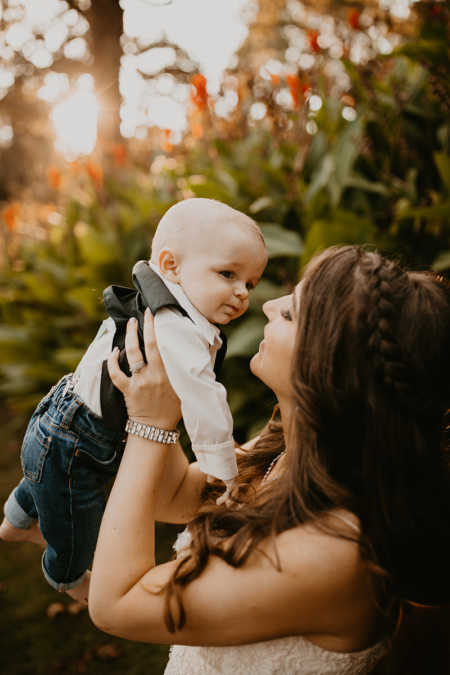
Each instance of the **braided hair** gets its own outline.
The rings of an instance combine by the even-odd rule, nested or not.
[[[442,387],[437,386],[436,378],[430,379],[433,372],[420,367],[420,363],[413,363],[411,352],[404,343],[402,329],[415,334],[412,323],[421,320],[419,307],[416,307],[417,315],[410,314],[411,325],[402,326],[403,317],[401,308],[407,308],[409,303],[414,302],[414,295],[426,290],[431,291],[440,285],[445,289],[445,283],[442,278],[428,274],[408,273],[393,261],[385,259],[376,253],[361,252],[359,267],[366,280],[365,297],[367,316],[367,357],[378,383],[397,405],[420,416],[442,415],[442,408],[448,407],[448,400],[442,399]]]

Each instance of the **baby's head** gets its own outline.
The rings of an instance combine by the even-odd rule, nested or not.
[[[157,266],[165,278],[180,285],[193,305],[212,323],[225,324],[242,315],[248,309],[248,293],[259,281],[267,262],[267,253],[262,235],[257,225],[251,218],[227,205],[212,199],[192,198],[177,203],[166,212],[159,223],[152,244],[151,262]]]

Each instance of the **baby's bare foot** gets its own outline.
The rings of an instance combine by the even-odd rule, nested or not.
[[[84,578],[81,584],[73,588],[66,591],[68,595],[78,602],[84,605],[88,605],[88,597],[91,571],[87,570]]]
[[[0,526],[0,539],[10,542],[28,542],[35,543],[45,549],[46,544],[37,521],[29,528],[26,529],[14,527],[5,517]]]

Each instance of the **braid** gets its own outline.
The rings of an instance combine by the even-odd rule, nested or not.
[[[401,306],[407,292],[409,282],[407,274],[394,262],[384,259],[379,255],[375,253],[370,254],[366,253],[360,262],[360,266],[366,275],[366,305],[368,364],[372,367],[376,382],[399,401],[411,405],[415,390],[411,377],[409,368],[396,337],[397,321],[401,310]]]

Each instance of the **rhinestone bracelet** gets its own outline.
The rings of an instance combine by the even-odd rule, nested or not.
[[[180,433],[176,430],[168,430],[159,428],[153,425],[149,425],[130,419],[128,419],[126,423],[125,430],[127,433],[162,444],[175,444],[178,440]]]

